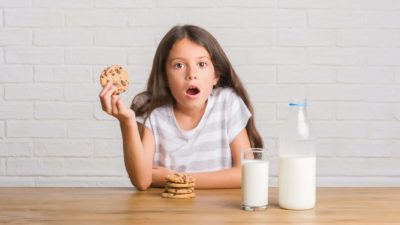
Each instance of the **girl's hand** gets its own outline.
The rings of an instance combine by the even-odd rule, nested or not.
[[[119,97],[119,95],[114,95],[113,93],[117,87],[112,84],[112,82],[108,82],[101,91],[99,95],[99,96],[103,111],[104,111],[108,114],[113,116],[119,120],[121,122],[125,122],[131,120],[129,119],[134,119],[135,115],[134,111],[129,108],[127,108]]]
[[[165,177],[170,174],[175,173],[176,172],[165,167],[153,167],[152,172],[152,186],[155,187],[164,187],[166,182]]]

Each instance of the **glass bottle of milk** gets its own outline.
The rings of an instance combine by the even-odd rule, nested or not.
[[[278,180],[279,192],[279,204],[281,208],[296,210],[312,209],[315,205],[316,199],[316,162],[315,141],[312,135],[311,128],[306,113],[306,100],[291,100],[289,104],[289,114],[281,133],[279,140],[279,176]]]

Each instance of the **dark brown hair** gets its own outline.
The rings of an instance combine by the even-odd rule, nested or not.
[[[254,111],[248,95],[241,81],[232,66],[228,58],[215,38],[207,31],[197,26],[190,25],[174,26],[164,37],[159,44],[155,54],[151,71],[147,86],[147,90],[137,95],[132,102],[131,109],[135,111],[136,116],[144,115],[146,120],[152,111],[156,108],[169,103],[173,103],[174,99],[167,85],[166,63],[170,50],[177,41],[187,38],[192,41],[202,46],[207,50],[211,57],[212,62],[219,80],[217,84],[214,88],[221,87],[231,87],[237,95],[241,97],[243,101],[253,115],[254,115]],[[246,128],[249,137],[250,143],[252,147],[263,147],[263,141],[255,126],[254,117],[252,116],[247,123]]]

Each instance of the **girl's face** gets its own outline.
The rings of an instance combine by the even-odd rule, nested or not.
[[[169,88],[176,101],[178,107],[182,107],[185,109],[201,109],[212,92],[213,86],[217,84],[218,78],[216,74],[208,51],[202,46],[186,38],[185,38],[176,42],[171,49],[166,64],[166,69]]]

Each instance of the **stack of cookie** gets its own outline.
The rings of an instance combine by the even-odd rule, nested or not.
[[[185,199],[194,198],[195,196],[194,189],[195,183],[195,178],[188,176],[184,174],[176,173],[169,175],[165,178],[167,182],[166,181],[165,189],[161,196],[165,198],[178,199]]]

